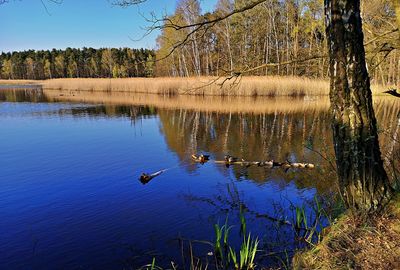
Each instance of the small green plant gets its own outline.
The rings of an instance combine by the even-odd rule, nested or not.
[[[321,236],[320,232],[323,227],[321,221],[326,218],[330,224],[331,223],[330,214],[329,216],[323,207],[322,207],[320,202],[317,197],[314,197],[315,205],[314,211],[315,215],[313,222],[308,222],[308,218],[305,210],[305,206],[297,207],[295,209],[295,219],[293,225],[294,230],[298,239],[303,241],[314,247],[315,239],[316,237],[316,242],[321,242]]]
[[[228,226],[228,216],[225,221],[225,223],[221,228],[218,223],[214,225],[216,239],[215,241],[214,250],[216,258],[221,261],[224,261],[225,254],[227,256],[229,244],[228,246],[229,233],[232,227],[233,226]],[[222,248],[221,241],[223,238],[223,246]]]
[[[246,235],[246,221],[244,216],[243,209],[242,205],[240,205],[240,209],[239,216],[241,225],[240,230],[241,235]]]
[[[241,228],[240,233],[243,234],[243,240],[240,247],[239,254],[229,245],[229,234],[232,227],[228,225],[228,218],[226,218],[225,223],[221,228],[218,223],[214,225],[215,233],[216,238],[214,248],[216,258],[221,266],[224,268],[233,268],[237,270],[245,269],[250,270],[255,268],[255,258],[259,242],[258,238],[252,238],[251,234],[246,235],[246,221],[242,211],[240,211],[240,217]]]
[[[236,251],[230,247],[229,248],[229,257],[232,262],[234,268],[238,270],[246,269],[249,270],[254,269],[256,265],[255,264],[255,257],[258,250],[257,250],[259,242],[258,238],[252,239],[251,235],[249,232],[248,236],[244,236],[239,253],[239,260],[238,260]]]
[[[289,270],[291,265],[291,260],[289,255],[287,251],[287,249],[284,250],[284,256],[286,257],[282,258],[280,256],[276,256],[276,257],[280,263],[280,266],[282,269]]]
[[[138,269],[149,270],[160,270],[164,269],[156,265],[156,259],[153,257],[152,263],[147,265],[145,265]]]

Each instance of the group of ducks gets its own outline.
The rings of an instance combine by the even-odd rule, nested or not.
[[[261,167],[265,166],[270,167],[296,168],[315,168],[314,164],[309,163],[305,163],[289,162],[290,161],[282,162],[277,162],[272,160],[270,161],[245,161],[244,159],[240,159],[229,155],[225,155],[223,161],[220,161],[216,160],[215,163],[222,163],[226,165],[228,167],[231,165],[240,165],[248,167],[253,165]],[[210,156],[202,154],[198,155],[193,154],[192,157],[193,161],[203,164],[210,160]]]
[[[228,155],[226,155],[222,161],[215,160],[215,163],[219,163],[224,164],[228,167],[231,165],[239,165],[249,167],[253,165],[261,167],[267,166],[268,167],[280,167],[288,169],[291,168],[314,168],[314,165],[310,163],[294,163],[287,161],[282,163],[273,161],[274,160],[268,161],[261,161],[251,162]],[[139,178],[139,179],[142,184],[146,184],[156,177],[160,175],[170,169],[164,169],[153,173],[142,173]],[[210,160],[210,156],[202,154],[198,155],[193,154],[191,157],[193,161],[203,164]]]

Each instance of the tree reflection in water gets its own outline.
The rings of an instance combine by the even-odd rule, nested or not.
[[[278,254],[286,249],[291,250],[304,244],[293,229],[295,218],[293,214],[298,206],[296,199],[279,192],[289,187],[295,190],[315,190],[326,209],[334,209],[334,203],[329,199],[337,193],[336,174],[328,104],[323,101],[313,101],[301,99],[227,99],[192,97],[174,97],[130,95],[126,93],[80,93],[76,91],[22,90],[0,90],[0,101],[17,102],[74,102],[73,106],[56,107],[52,110],[34,112],[36,117],[52,114],[60,116],[81,117],[127,118],[134,125],[140,124],[144,118],[157,118],[160,132],[165,140],[167,147],[179,157],[179,163],[189,174],[196,173],[206,174],[211,167],[229,183],[218,183],[216,189],[204,195],[196,193],[186,192],[181,195],[187,203],[200,208],[204,205],[215,210],[206,217],[212,220],[229,215],[229,219],[232,224],[240,224],[239,217],[241,211],[251,224],[260,227],[256,230],[262,234],[264,255]],[[399,137],[400,128],[397,116],[400,110],[400,101],[394,98],[378,99],[374,103],[381,134],[380,138],[381,148],[389,174],[394,179],[399,173],[400,148]],[[210,162],[203,165],[192,162],[190,156],[195,153],[208,153],[214,159],[222,160],[226,154],[252,161],[262,161],[269,160],[313,163],[317,165],[315,169],[289,169],[260,167],[254,166],[248,167],[234,166],[228,167]],[[248,193],[242,192],[243,185],[252,186],[271,186],[272,193],[262,194],[265,198],[262,206],[253,201]],[[311,196],[307,202],[309,206],[307,212],[310,224],[315,217],[312,207],[316,205]],[[273,199],[268,197],[275,195]]]

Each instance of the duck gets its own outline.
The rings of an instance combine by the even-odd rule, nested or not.
[[[274,161],[274,160],[269,161],[272,162],[272,166],[275,167],[279,167],[283,165],[284,163]]]
[[[146,173],[142,173],[140,176],[139,180],[142,182],[146,182],[150,181],[152,177],[150,175]]]
[[[231,163],[237,162],[238,160],[238,158],[230,156],[231,155],[225,155],[224,159],[226,163],[230,164]]]
[[[192,159],[203,164],[203,163],[207,163],[205,162],[209,161],[209,157],[211,156],[207,155],[203,155],[205,154],[197,155],[193,154],[192,157]]]
[[[142,184],[146,184],[151,181],[154,177],[156,177],[160,175],[165,171],[167,170],[161,170],[159,171],[158,171],[154,173],[148,174],[149,173],[144,173],[144,172],[140,175],[139,179]]]

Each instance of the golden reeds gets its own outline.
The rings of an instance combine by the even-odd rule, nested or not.
[[[5,80],[0,79],[0,85],[42,85],[40,84],[44,81],[36,80]]]
[[[67,101],[89,103],[96,103],[122,105],[141,105],[154,106],[159,108],[174,109],[183,109],[201,111],[229,113],[252,113],[295,112],[328,110],[329,106],[329,102],[327,97],[311,97],[296,98],[278,97],[274,98],[260,97],[243,97],[225,96],[226,97],[206,96],[178,95],[173,97],[165,95],[149,94],[125,92],[113,92],[109,93],[101,91],[51,90],[45,88],[44,93],[49,100],[62,101]]]
[[[131,92],[140,93],[171,95],[185,94],[196,95],[229,96],[314,96],[327,95],[329,90],[329,85],[327,81],[323,80],[314,80],[306,78],[296,77],[274,77],[245,77],[238,79],[225,80],[224,78],[206,77],[174,78],[138,78],[116,79],[62,79],[46,80],[42,84],[45,89],[50,89],[92,91]]]
[[[228,79],[213,77],[200,77],[178,78],[167,77],[147,78],[118,78],[114,79],[100,78],[77,78],[55,79],[41,81],[23,80],[0,80],[0,84],[30,84],[34,83],[39,84],[45,89],[92,91],[124,92],[170,95],[187,94],[191,95],[230,96],[291,96],[295,97],[310,96],[325,96],[329,94],[329,81],[321,79],[312,79],[304,77],[255,76]],[[372,88],[374,94],[382,93],[387,87],[377,85],[373,85]]]
[[[229,113],[270,113],[279,112],[291,113],[309,111],[327,111],[329,108],[329,100],[327,96],[315,97],[288,98],[284,97],[269,98],[260,96],[256,98],[252,97],[244,97],[226,96],[222,97],[208,96],[179,95],[175,96],[124,92],[85,91],[69,90],[59,90],[45,89],[44,93],[49,100],[62,101],[67,101],[87,103],[95,103],[119,105],[145,105],[168,109],[183,109],[201,111]],[[377,115],[387,104],[391,108],[398,108],[400,99],[390,96],[381,96],[375,98],[376,108]],[[390,115],[397,115],[397,110],[394,110]]]

